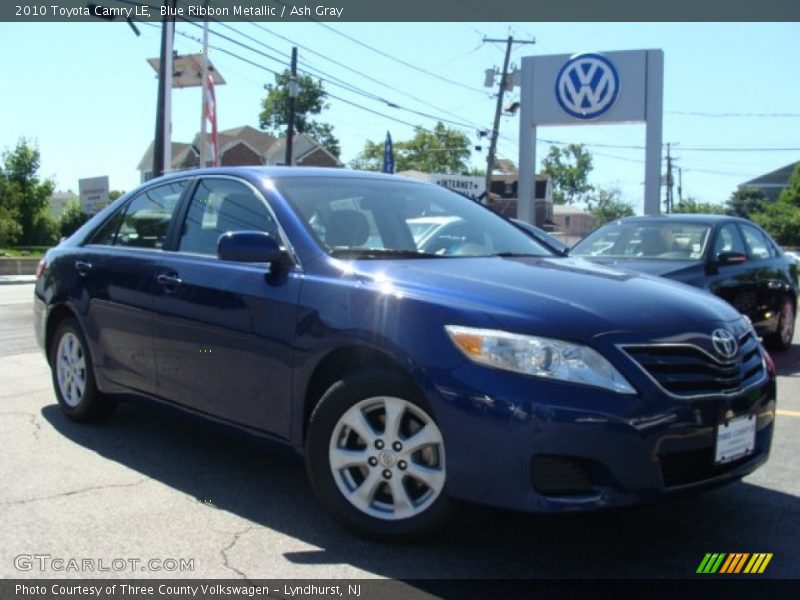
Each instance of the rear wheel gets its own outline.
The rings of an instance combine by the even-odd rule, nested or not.
[[[59,323],[52,339],[50,350],[50,360],[54,389],[62,412],[75,421],[90,421],[97,420],[111,416],[117,404],[111,399],[101,394],[96,388],[93,370],[85,339],[76,320],[72,317],[67,317]]]
[[[777,328],[775,332],[765,337],[765,343],[771,349],[782,351],[787,350],[791,346],[794,334],[795,322],[796,315],[794,305],[791,300],[787,298],[783,302],[779,316]]]
[[[450,507],[445,488],[446,478],[445,450],[443,437],[423,399],[412,383],[393,374],[374,372],[348,377],[334,384],[322,398],[312,414],[307,438],[307,469],[313,486],[321,501],[347,525],[368,536],[390,539],[414,537],[434,531],[445,522]]]

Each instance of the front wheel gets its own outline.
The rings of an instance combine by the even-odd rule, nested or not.
[[[765,343],[771,349],[782,351],[789,349],[793,340],[796,316],[794,306],[791,300],[787,298],[783,302],[779,316],[777,328],[775,332],[765,337]]]
[[[50,360],[53,384],[59,404],[65,415],[74,420],[83,422],[102,419],[112,415],[117,403],[100,393],[95,384],[93,368],[85,340],[78,323],[73,317],[67,317],[60,322],[53,336],[50,349]]]
[[[445,522],[450,509],[446,491],[446,462],[443,436],[417,388],[406,379],[390,373],[373,372],[350,376],[336,383],[326,392],[313,412],[309,425],[307,441],[307,469],[314,489],[321,501],[347,525],[368,536],[389,539],[416,537],[434,531]]]

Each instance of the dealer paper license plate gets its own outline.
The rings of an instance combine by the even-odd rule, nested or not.
[[[726,423],[719,426],[717,430],[715,460],[716,464],[727,463],[752,453],[755,447],[756,418],[753,414],[732,419]]]

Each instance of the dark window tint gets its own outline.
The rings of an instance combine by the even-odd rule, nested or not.
[[[90,244],[107,245],[112,245],[115,243],[116,235],[123,218],[123,211],[118,211],[112,218],[107,221],[101,228],[97,230],[91,240]]]
[[[216,255],[219,236],[229,231],[264,231],[278,238],[278,228],[270,212],[262,199],[257,196],[244,184],[228,179],[220,179],[209,178],[200,181],[192,198],[182,230],[179,250],[187,252]]]
[[[136,197],[128,205],[116,236],[116,245],[159,249],[163,247],[170,221],[179,202],[181,194],[186,185],[186,181],[182,180],[148,189]]]

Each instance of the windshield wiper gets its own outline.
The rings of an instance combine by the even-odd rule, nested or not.
[[[525,253],[505,252],[497,252],[488,256],[497,257],[509,258],[524,257],[536,257],[541,258],[552,257],[552,255],[542,254]]]
[[[339,258],[372,259],[380,259],[387,258],[391,259],[422,258],[444,258],[443,255],[429,253],[412,250],[377,248],[348,248],[346,249],[335,249],[331,251],[330,255]]]

